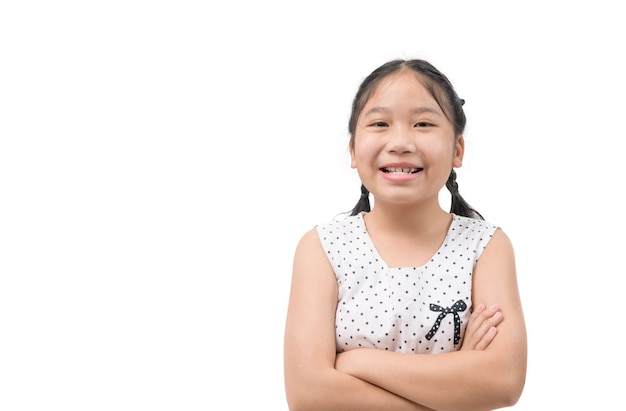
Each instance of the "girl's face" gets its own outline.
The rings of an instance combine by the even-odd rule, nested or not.
[[[391,75],[381,81],[359,115],[356,126],[354,143],[350,148],[352,168],[356,168],[362,182],[374,196],[375,204],[389,203],[398,204],[426,204],[438,201],[439,192],[444,185],[453,167],[460,167],[462,163],[464,144],[462,135],[457,139],[452,125],[435,100],[418,79],[417,75],[410,71],[402,71]]]

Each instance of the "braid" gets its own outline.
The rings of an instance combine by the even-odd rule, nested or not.
[[[452,196],[450,212],[458,215],[467,217],[476,218],[484,220],[483,216],[477,211],[471,207],[459,193],[458,184],[456,181],[456,173],[454,169],[451,172],[446,184],[447,189],[449,190]]]
[[[353,216],[358,214],[361,212],[370,212],[371,210],[369,198],[369,191],[362,183],[361,188],[361,196],[359,200],[355,206],[352,210],[350,215]]]

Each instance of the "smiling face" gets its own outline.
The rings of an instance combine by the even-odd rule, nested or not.
[[[374,196],[376,204],[392,203],[397,204],[429,204],[438,206],[438,196],[453,167],[460,167],[462,163],[464,143],[462,135],[456,138],[453,126],[433,97],[419,80],[417,74],[409,70],[404,70],[392,74],[381,80],[359,115],[354,133],[354,139],[350,149],[352,168],[356,168],[362,182]]]

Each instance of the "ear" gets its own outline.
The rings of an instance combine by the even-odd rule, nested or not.
[[[351,159],[351,167],[352,169],[356,169],[356,162],[354,150],[354,145],[352,144],[350,144],[349,151]]]
[[[455,144],[455,149],[453,161],[453,167],[458,168],[462,166],[462,162],[464,153],[464,140],[463,135],[459,136]]]

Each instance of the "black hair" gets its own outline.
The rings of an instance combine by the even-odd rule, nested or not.
[[[464,100],[460,99],[447,77],[431,64],[425,60],[415,59],[410,60],[396,59],[383,64],[372,72],[362,81],[354,98],[348,126],[350,137],[350,147],[354,147],[356,124],[363,108],[380,82],[389,75],[404,70],[409,70],[413,71],[435,100],[453,126],[456,138],[462,135],[466,124],[466,118],[463,108]],[[453,168],[445,185],[452,195],[450,212],[459,215],[483,220],[483,216],[469,205],[460,194],[456,180],[456,173]],[[351,216],[370,211],[369,191],[362,183],[361,188],[361,197],[350,213]]]

